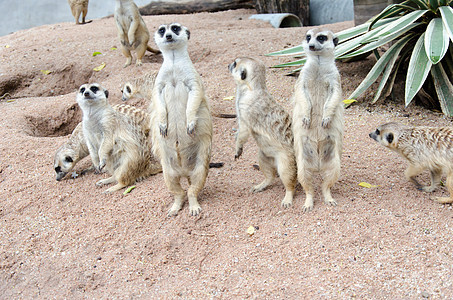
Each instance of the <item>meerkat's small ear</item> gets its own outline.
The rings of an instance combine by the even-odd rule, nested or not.
[[[334,46],[337,46],[339,41],[337,37],[334,37],[333,40]]]
[[[243,69],[241,72],[241,80],[245,80],[247,76],[247,72],[246,69]]]
[[[107,99],[109,94],[108,90],[104,90],[105,96]]]
[[[391,133],[390,133],[386,135],[386,139],[389,144],[390,144],[392,143],[394,139],[394,135]]]
[[[189,41],[190,37],[190,32],[186,27],[186,33]]]

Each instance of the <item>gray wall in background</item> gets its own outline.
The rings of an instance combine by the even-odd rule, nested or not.
[[[310,0],[310,25],[318,25],[335,23],[337,22],[350,21],[354,20],[354,15],[353,0]]]
[[[0,0],[0,10],[2,13],[2,18],[0,22],[0,36],[2,36],[16,31],[46,24],[51,24],[63,22],[75,22],[73,17],[67,0]],[[90,0],[86,19],[88,20],[101,18],[110,15],[114,13],[115,0]],[[135,3],[139,6],[147,4],[152,0],[135,0]]]

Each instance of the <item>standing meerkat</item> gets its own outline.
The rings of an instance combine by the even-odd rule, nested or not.
[[[293,119],[294,146],[298,171],[298,179],[306,193],[306,199],[303,207],[303,211],[310,211],[313,207],[313,198],[314,194],[313,177],[316,173],[321,173],[323,180],[321,188],[326,203],[335,206],[337,202],[332,198],[330,189],[338,179],[340,174],[340,163],[342,150],[343,128],[343,111],[340,75],[335,65],[334,50],[338,40],[331,31],[319,29],[308,30],[303,46],[308,58],[295,85]]]
[[[426,126],[412,127],[407,126],[397,123],[392,122],[381,125],[373,132],[368,135],[380,144],[396,152],[408,161],[408,166],[405,172],[406,178],[415,184],[418,189],[427,192],[432,192],[439,186],[440,180],[443,173],[447,175],[446,185],[451,197],[436,197],[434,201],[441,203],[453,203],[453,128],[449,127],[424,127]],[[425,170],[429,170],[431,178],[431,186],[423,186],[414,178]]]
[[[103,88],[98,84],[85,84],[81,86],[77,95],[77,101],[82,110],[83,117],[82,119],[83,133],[95,170],[100,171],[105,167],[108,172],[113,175],[109,178],[98,181],[96,185],[100,186],[116,182],[118,183],[104,192],[113,192],[132,184],[138,179],[161,172],[161,166],[153,157],[149,143],[149,122],[143,110],[141,116],[137,116],[138,121],[128,117],[120,111],[127,108],[122,108],[117,111],[112,108],[107,101],[108,91]],[[135,114],[139,115],[139,109],[131,107]]]
[[[122,101],[126,101],[130,99],[135,97],[139,97],[144,98],[149,101],[151,98],[155,80],[157,75],[156,71],[144,75],[144,76],[125,83],[121,91],[122,93]]]
[[[85,20],[86,14],[87,16],[88,6],[89,0],[68,0],[69,5],[71,9],[72,15],[74,16],[76,24],[83,24],[90,23],[91,21],[86,22]],[[82,21],[81,23],[79,22],[80,16],[81,14],[82,16]]]
[[[147,50],[158,55],[159,51],[153,48],[148,45],[150,35],[146,25],[141,15],[140,14],[137,6],[133,0],[116,0],[114,16],[117,27],[119,39],[120,39],[122,52],[127,59],[124,68],[130,65],[132,61],[131,50],[135,50],[137,55],[136,65],[139,66],[142,64],[142,59],[146,51]]]
[[[154,36],[156,43],[161,51],[164,59],[155,82],[150,109],[153,144],[153,150],[156,156],[160,158],[163,170],[164,179],[168,189],[174,196],[175,200],[169,211],[169,215],[176,215],[182,207],[185,193],[180,183],[181,177],[187,177],[189,184],[188,191],[189,211],[190,215],[194,216],[199,214],[201,210],[197,197],[206,180],[211,152],[212,130],[212,121],[201,78],[194,67],[187,50],[190,33],[187,28],[177,23],[166,25],[160,25]]]
[[[245,57],[236,59],[228,68],[237,85],[236,104],[236,110],[238,125],[238,129],[236,137],[236,159],[241,156],[244,144],[252,134],[259,148],[259,168],[263,171],[265,178],[263,182],[253,187],[252,192],[258,192],[262,191],[273,181],[275,174],[279,175],[286,189],[286,194],[281,204],[284,208],[291,206],[297,181],[296,168],[293,146],[293,135],[291,129],[291,118],[288,114],[272,97],[269,93],[266,86],[265,67],[263,63],[254,59]]]

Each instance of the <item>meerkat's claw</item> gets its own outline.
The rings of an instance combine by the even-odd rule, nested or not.
[[[189,207],[189,213],[191,216],[195,216],[199,215],[200,211],[201,213],[202,207],[201,209],[200,205],[191,205],[193,206]]]
[[[160,133],[162,137],[167,137],[167,125],[165,124],[159,124]]]
[[[309,117],[303,117],[302,120],[302,124],[305,129],[308,129],[310,127],[310,123],[311,121]]]
[[[320,125],[324,128],[328,128],[330,127],[331,119],[330,117],[327,117],[322,119],[322,124]]]
[[[191,122],[187,127],[187,133],[188,135],[193,136],[195,131],[195,126],[196,126],[195,122]]]
[[[241,154],[242,156],[243,148],[241,147],[237,149],[236,152],[235,156],[235,160],[240,158]]]
[[[101,172],[106,165],[106,159],[104,159],[106,158],[102,159],[99,166],[99,169]]]

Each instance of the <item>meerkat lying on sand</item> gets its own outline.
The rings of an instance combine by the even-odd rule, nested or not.
[[[308,211],[312,209],[314,192],[313,183],[313,176],[319,172],[323,176],[322,191],[326,204],[337,205],[336,201],[332,198],[330,189],[338,179],[340,174],[340,163],[342,150],[343,128],[343,111],[340,75],[335,65],[334,49],[337,44],[337,39],[330,30],[312,29],[307,32],[306,39],[303,43],[304,49],[307,56],[307,60],[295,85],[293,119],[294,146],[298,170],[298,179],[307,194],[303,210]]]
[[[119,111],[115,111],[107,101],[108,91],[103,88],[98,84],[85,84],[81,86],[77,95],[77,101],[82,110],[83,116],[82,120],[83,134],[94,166],[96,170],[100,171],[105,167],[112,177],[98,181],[96,185],[100,186],[116,182],[118,183],[105,191],[108,192],[113,192],[132,184],[138,179],[146,177],[161,172],[161,166],[153,157],[149,143],[149,122],[146,122],[147,118],[144,111],[140,117],[141,121],[135,121]],[[139,114],[139,109],[134,108],[134,114]]]
[[[449,127],[424,127],[426,126],[411,127],[392,122],[381,125],[373,132],[368,135],[382,145],[398,153],[408,161],[408,166],[405,172],[406,178],[415,184],[418,189],[427,192],[432,192],[439,186],[440,180],[443,173],[447,175],[446,185],[451,197],[436,197],[435,201],[441,203],[453,203],[453,128]],[[414,178],[425,170],[429,170],[431,177],[431,186],[423,186]]]
[[[114,17],[116,22],[119,37],[121,44],[121,48],[124,55],[127,59],[124,67],[130,66],[132,59],[131,50],[135,50],[137,54],[136,66],[140,66],[146,50],[156,54],[160,53],[159,51],[149,46],[148,43],[150,35],[146,25],[141,15],[140,14],[137,6],[133,0],[116,0]]]
[[[252,192],[258,192],[262,191],[274,180],[275,174],[279,175],[286,189],[286,193],[281,205],[287,207],[292,205],[295,187],[297,182],[296,165],[293,147],[293,135],[291,129],[291,118],[288,114],[272,97],[269,93],[266,86],[265,67],[263,63],[254,59],[245,57],[236,59],[228,68],[237,85],[236,104],[236,110],[238,125],[236,140],[236,159],[241,156],[244,144],[252,134],[259,148],[259,168],[263,171],[265,178],[263,182],[253,187]]]
[[[164,59],[155,82],[150,108],[153,145],[153,150],[156,156],[160,158],[163,169],[164,179],[168,189],[174,196],[175,200],[169,211],[169,215],[176,215],[182,207],[185,193],[180,183],[181,177],[187,177],[189,184],[188,193],[189,213],[194,216],[199,214],[201,210],[197,198],[206,181],[211,153],[212,129],[212,124],[210,112],[201,79],[194,67],[188,53],[187,48],[190,33],[187,28],[177,23],[166,25],[160,25],[154,36],[156,43],[161,51]]]
[[[144,75],[144,76],[125,83],[121,91],[122,93],[122,101],[126,101],[132,98],[137,97],[143,98],[149,101],[152,96],[152,91],[154,87],[154,83],[158,72],[155,71]]]
[[[89,0],[68,0],[69,5],[71,9],[72,15],[74,16],[76,24],[82,24],[90,23],[92,21],[91,20],[87,22],[85,20],[86,14],[87,16],[88,6]],[[80,23],[79,20],[80,19],[80,15],[82,15],[82,22]]]

